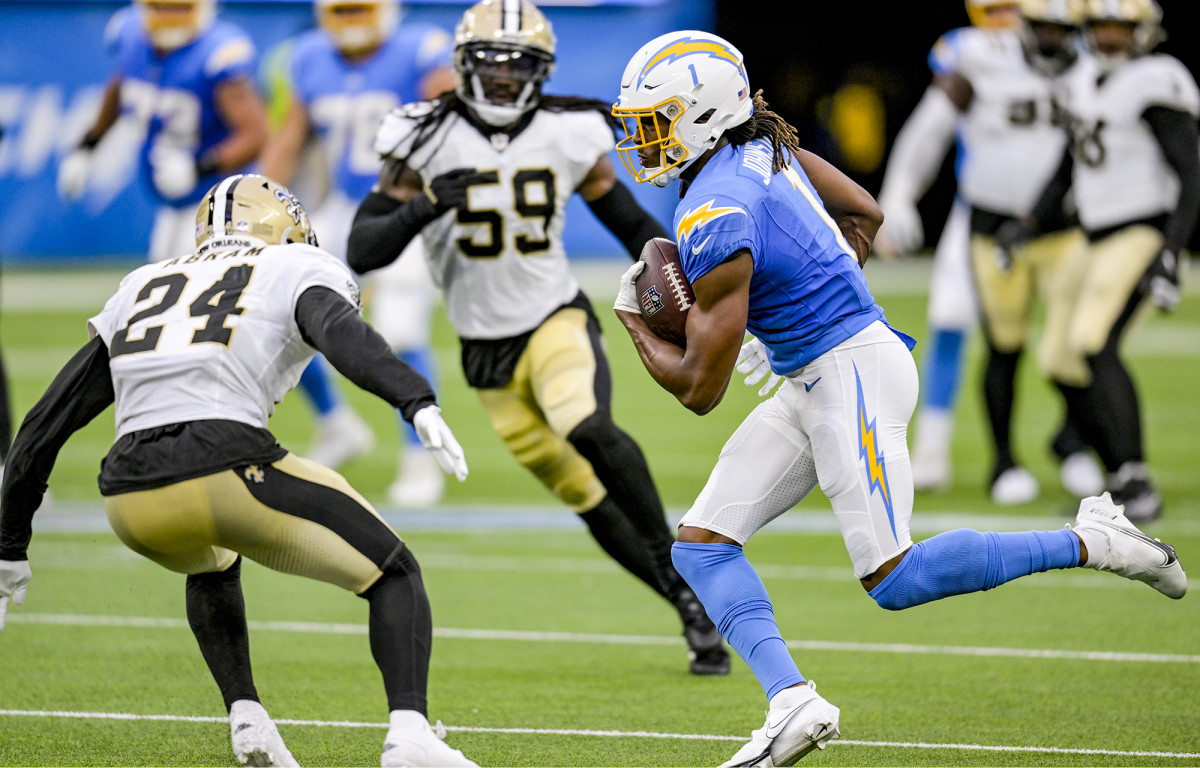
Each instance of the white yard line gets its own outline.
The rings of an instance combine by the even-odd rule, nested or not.
[[[1121,750],[944,743],[855,740],[829,741],[830,746],[852,746],[887,747],[926,750],[943,750],[1092,755],[1186,759],[1200,758],[1200,753],[1139,750]],[[586,729],[498,728],[471,726],[444,726],[448,732],[597,737],[612,738],[641,738],[740,742],[746,736]],[[0,716],[56,718],[83,720],[95,719],[227,724],[229,719],[222,717],[119,713],[0,709]],[[276,724],[283,725],[346,728],[386,728],[386,723],[372,723],[345,721],[275,719]]]
[[[955,655],[960,656],[1146,663],[1200,664],[1200,655],[1047,649],[932,645],[900,643],[873,643],[830,641],[787,641],[790,649],[813,651],[921,655]],[[681,637],[457,628],[434,628],[434,637],[447,639],[520,642],[525,643],[573,643],[640,646],[678,646],[683,644]],[[174,618],[63,614],[31,614],[10,610],[7,618],[12,623],[151,629],[189,629],[186,620]],[[301,622],[295,621],[248,621],[251,630],[326,635],[367,635],[366,624]]]

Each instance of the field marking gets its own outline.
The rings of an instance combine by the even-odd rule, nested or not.
[[[1200,655],[987,647],[829,641],[793,641],[786,642],[788,649],[814,651],[1015,658],[1147,663],[1200,664]],[[475,629],[435,627],[433,636],[446,639],[511,641],[527,643],[573,643],[648,646],[679,646],[683,644],[681,637],[559,632]],[[9,611],[8,622],[33,624],[170,629],[190,629],[185,620],[173,618],[62,614],[29,614]],[[366,624],[285,621],[247,621],[251,630],[334,635],[367,635]]]
[[[886,747],[931,750],[944,749],[948,750],[1023,753],[1042,753],[1128,757],[1150,757],[1184,759],[1200,758],[1200,753],[1139,750],[1124,750],[920,742],[852,740],[829,741],[829,746],[853,746]],[[622,738],[643,738],[739,742],[745,740],[745,736],[586,729],[513,728],[466,726],[444,726],[447,732],[529,735],[553,735]],[[134,721],[154,721],[228,724],[227,717],[88,712],[0,709],[0,716],[61,718],[68,719],[104,719]],[[276,724],[285,725],[348,728],[366,728],[385,729],[388,725],[381,723],[288,719],[275,719]]]

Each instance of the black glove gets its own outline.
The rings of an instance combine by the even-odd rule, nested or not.
[[[1180,266],[1178,257],[1172,251],[1164,249],[1148,269],[1146,276],[1149,281],[1149,293],[1154,304],[1163,312],[1171,312],[1178,306],[1181,297],[1180,286]]]
[[[449,171],[434,178],[426,185],[425,194],[429,198],[435,212],[439,216],[452,209],[468,207],[468,188],[474,185],[497,182],[498,175],[494,172],[482,173],[473,168],[460,168]]]
[[[1030,239],[1032,233],[1027,223],[1018,219],[1011,219],[1004,222],[997,230],[994,237],[996,244],[996,251],[995,255],[998,266],[1005,273],[1011,271],[1014,251]]]

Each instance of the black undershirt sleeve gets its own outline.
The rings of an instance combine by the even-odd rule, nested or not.
[[[360,274],[384,267],[395,261],[403,250],[420,232],[425,226],[438,217],[430,198],[422,193],[404,204],[383,193],[372,191],[361,203],[356,213],[348,241],[347,260],[350,267]]]
[[[1032,221],[1034,234],[1044,232],[1048,226],[1048,222],[1062,221],[1064,201],[1072,183],[1073,157],[1069,150],[1065,150],[1059,166],[1036,202],[1030,217]]]
[[[357,386],[379,397],[401,411],[404,418],[411,423],[415,413],[422,408],[436,403],[435,392],[424,377],[394,355],[385,340],[359,314],[355,307],[341,295],[328,288],[317,286],[305,290],[296,304],[295,318],[305,341],[322,353],[333,366]]]
[[[1180,190],[1177,203],[1164,228],[1164,248],[1177,255],[1187,245],[1200,212],[1200,154],[1197,149],[1199,139],[1196,118],[1186,112],[1161,106],[1147,108],[1143,115],[1160,145],[1166,159],[1177,174],[1180,182]]]
[[[42,501],[53,466],[62,447],[72,434],[87,424],[114,402],[108,350],[102,340],[98,337],[91,340],[70,359],[26,416],[17,434],[4,469],[3,483],[0,487],[0,560],[24,560],[31,535],[31,518]]]
[[[588,206],[596,216],[621,242],[633,260],[637,260],[645,243],[655,237],[671,239],[664,228],[643,208],[639,205],[628,188],[618,180],[610,190],[595,200],[588,202]]]

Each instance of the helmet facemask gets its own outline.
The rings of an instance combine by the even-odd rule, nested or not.
[[[455,53],[458,80],[457,93],[485,123],[497,127],[505,127],[517,121],[527,112],[535,107],[540,99],[542,86],[553,70],[554,56],[535,48],[501,43],[476,42],[460,46]]]
[[[154,47],[161,51],[171,51],[187,45],[212,24],[215,14],[214,0],[138,0],[137,4],[145,32]]]
[[[398,3],[394,0],[318,0],[315,7],[318,24],[344,55],[362,54],[376,49],[391,36],[399,23],[400,11]]]
[[[1096,58],[1102,71],[1110,72],[1132,59],[1149,53],[1166,37],[1161,26],[1162,10],[1154,0],[1089,0],[1087,13],[1088,17],[1084,27],[1084,40]],[[1128,39],[1120,31],[1120,27],[1128,31]]]

